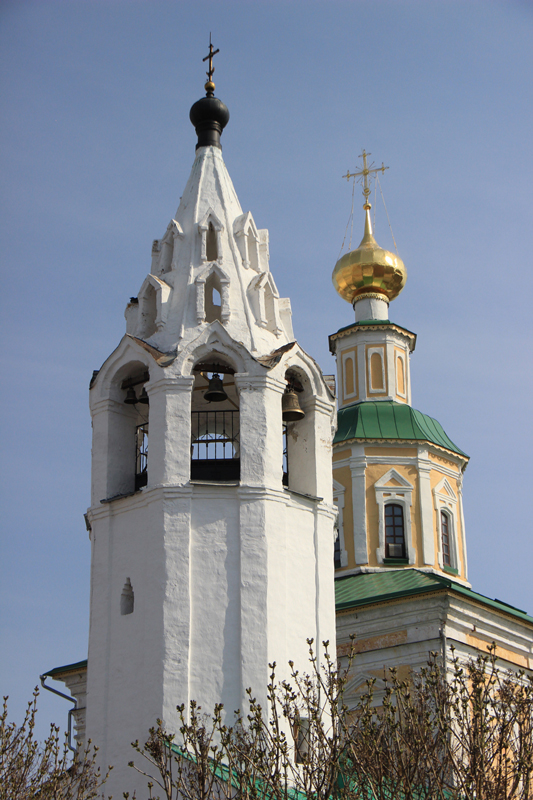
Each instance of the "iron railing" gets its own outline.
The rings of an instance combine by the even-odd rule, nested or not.
[[[196,480],[221,481],[236,481],[240,479],[240,434],[239,411],[210,411],[193,411],[191,418],[191,479]]]

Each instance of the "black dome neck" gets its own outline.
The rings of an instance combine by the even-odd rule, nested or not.
[[[221,148],[220,137],[224,128],[227,124],[230,116],[227,106],[219,99],[214,96],[213,92],[208,90],[206,97],[202,98],[192,105],[190,112],[190,119],[196,131],[198,138],[196,149],[205,146],[213,146]],[[206,89],[209,85],[210,84],[206,84]]]

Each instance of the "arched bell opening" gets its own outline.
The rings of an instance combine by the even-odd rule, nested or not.
[[[297,479],[293,470],[297,467],[298,453],[298,448],[297,444],[299,436],[297,429],[298,424],[307,416],[301,406],[300,399],[304,394],[304,386],[300,374],[294,370],[290,369],[285,372],[286,385],[281,401],[282,405],[283,467],[283,485],[289,488],[294,488],[294,484]]]
[[[235,369],[226,359],[217,354],[205,358],[193,368],[194,380],[192,398],[191,421],[191,480],[225,482],[240,481],[240,433],[239,398],[234,379]]]
[[[98,423],[95,429],[95,452],[103,452],[97,443],[101,434],[105,432],[107,441],[104,471],[106,472],[105,491],[105,499],[131,493],[148,484],[148,450],[149,404],[145,386],[149,378],[149,373],[145,365],[139,362],[130,362],[119,369],[112,380],[110,388],[110,403],[105,412],[106,420]],[[93,464],[93,470],[100,470],[100,464]]]
[[[143,368],[142,372],[137,371],[122,380],[120,388],[124,394],[123,402],[130,410],[130,419],[132,424],[134,444],[134,491],[137,491],[148,484],[148,448],[149,426],[149,400],[145,385],[149,378],[149,372]]]

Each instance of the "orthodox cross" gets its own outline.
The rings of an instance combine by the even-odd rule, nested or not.
[[[211,42],[211,33],[210,36],[210,42],[209,46],[210,50],[208,55],[203,59],[204,62],[209,60],[209,68],[207,72],[208,80],[210,82],[212,82],[212,78],[215,70],[213,66],[213,56],[221,51],[219,49],[213,50],[213,46]]]
[[[381,171],[382,173],[390,167],[385,167],[383,162],[381,168],[374,168],[372,163],[369,168],[367,162],[367,157],[372,155],[364,150],[359,157],[363,159],[363,168],[361,171],[352,174],[348,171],[344,177],[348,180],[351,178],[359,178],[363,186],[363,194],[365,198],[365,205],[368,204],[368,199],[371,193],[369,186],[369,175],[376,174]]]

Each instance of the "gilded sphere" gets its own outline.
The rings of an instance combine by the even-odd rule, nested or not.
[[[364,238],[358,248],[343,255],[339,260],[334,268],[332,278],[336,291],[347,301],[353,304],[354,300],[362,295],[370,293],[381,294],[390,301],[396,298],[405,286],[407,274],[403,261],[396,255],[380,247],[372,235],[368,212]]]

